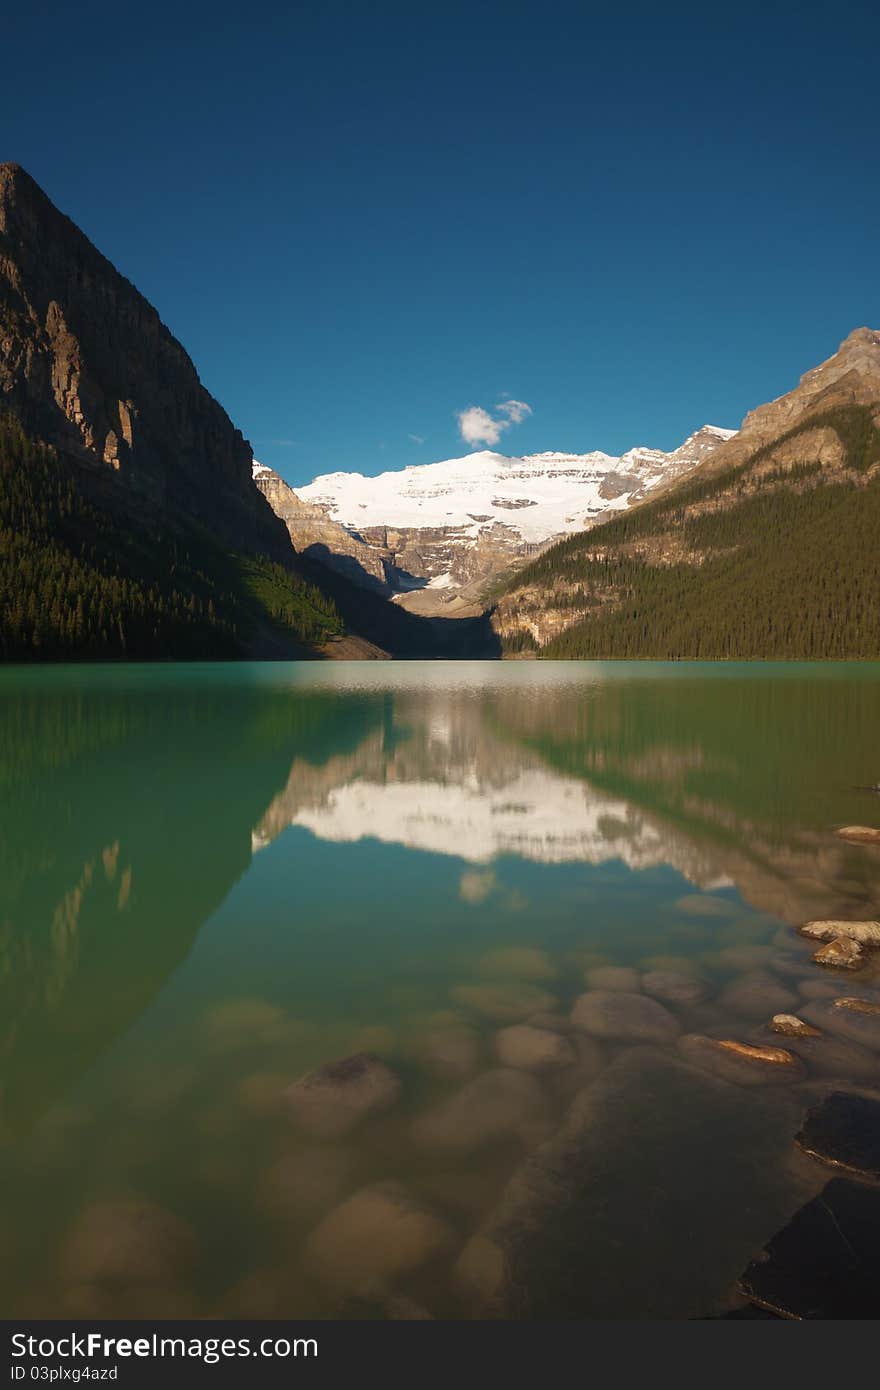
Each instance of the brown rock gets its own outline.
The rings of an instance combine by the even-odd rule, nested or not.
[[[821,1032],[797,1017],[789,1014],[777,1014],[771,1019],[770,1028],[775,1033],[791,1037],[821,1037]]]
[[[414,1137],[420,1146],[444,1152],[470,1152],[489,1144],[512,1139],[530,1146],[543,1140],[552,1128],[552,1114],[542,1089],[535,1078],[519,1070],[504,1067],[484,1072],[472,1080],[458,1092],[419,1118],[414,1127]]]
[[[796,996],[774,976],[765,971],[755,969],[726,984],[719,997],[720,1006],[736,1016],[753,1019],[762,1019],[777,1013],[789,1012],[796,1005]]]
[[[856,941],[844,938],[836,938],[825,945],[815,952],[812,958],[816,963],[826,967],[839,969],[860,970],[865,964],[863,947]]]
[[[873,920],[854,921],[835,919],[819,919],[806,922],[799,929],[802,935],[816,940],[827,941],[838,939],[847,939],[864,946],[880,946],[880,922]]]
[[[840,1037],[844,1037],[862,1045],[875,1052],[880,1051],[880,1016],[872,1011],[867,1013],[857,1009],[836,1007],[836,1002],[820,1001],[812,1002],[803,1008],[802,1013],[807,1020],[826,1031]]]
[[[339,1201],[351,1184],[353,1165],[352,1157],[346,1150],[338,1147],[315,1146],[296,1150],[281,1155],[267,1173],[263,1194],[263,1205],[272,1216],[294,1221],[308,1221],[311,1225],[318,1216]]]
[[[429,1073],[443,1079],[458,1079],[472,1074],[479,1064],[482,1052],[482,1047],[479,1035],[475,1029],[462,1023],[439,1026],[430,1030],[419,1043],[418,1052],[421,1063]]]
[[[877,1056],[867,1048],[853,1041],[823,1033],[817,1037],[791,1037],[787,1046],[806,1063],[811,1073],[817,1076],[834,1077],[845,1076],[851,1080],[880,1081]]]
[[[492,1021],[499,1022],[518,1022],[538,1011],[551,1009],[556,1002],[553,996],[527,982],[512,981],[503,983],[490,983],[458,986],[451,991],[455,1000]]]
[[[880,829],[862,826],[845,826],[835,832],[838,837],[852,843],[861,844],[880,844]]]
[[[597,1037],[636,1041],[671,1041],[680,1033],[681,1027],[676,1018],[657,1001],[640,994],[598,990],[585,993],[576,1000],[570,1019],[574,1026]]]
[[[289,1109],[298,1125],[306,1132],[322,1138],[336,1138],[348,1132],[371,1115],[379,1114],[394,1105],[400,1095],[401,1085],[399,1078],[376,1056],[366,1053],[359,1053],[326,1065],[307,1075],[286,1092]]]
[[[590,990],[604,990],[637,993],[640,989],[640,976],[638,971],[632,967],[600,966],[585,971],[585,978],[586,982]]]
[[[876,1016],[880,1015],[880,1002],[874,1002],[865,998],[851,997],[834,999],[833,1007],[867,1015]]]
[[[496,1049],[501,1065],[531,1071],[553,1070],[572,1064],[576,1059],[576,1053],[570,1042],[559,1033],[523,1024],[509,1027],[500,1031],[495,1038]]]
[[[698,976],[669,970],[658,970],[646,973],[642,978],[642,987],[645,993],[666,1003],[682,1006],[689,1006],[703,1002],[708,996],[710,992],[708,984]]]
[[[356,1293],[371,1288],[377,1283],[409,1276],[432,1261],[449,1253],[457,1243],[454,1232],[432,1209],[397,1182],[381,1182],[361,1189],[322,1220],[309,1237],[305,1253],[305,1268],[322,1285],[344,1292]]]
[[[189,1227],[173,1213],[150,1202],[124,1199],[99,1202],[87,1207],[76,1221],[65,1242],[61,1257],[61,1276],[68,1282],[81,1285],[126,1284],[148,1285],[171,1284],[193,1265],[197,1243]]]
[[[691,1033],[679,1039],[678,1046],[683,1058],[690,1063],[709,1071],[727,1081],[746,1086],[759,1085],[790,1084],[804,1079],[806,1073],[801,1061],[786,1049],[768,1046],[755,1046],[728,1039],[717,1039]]]

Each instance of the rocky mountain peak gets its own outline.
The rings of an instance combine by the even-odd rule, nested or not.
[[[277,554],[290,553],[287,537],[251,480],[251,448],[201,382],[190,358],[150,304],[16,163],[0,164],[0,409],[12,410],[32,437],[42,440],[83,470],[92,487],[110,493],[120,505],[169,517],[180,515],[210,527],[219,538],[238,549],[260,548]]]
[[[769,445],[804,425],[813,416],[821,416],[840,408],[867,405],[875,414],[880,393],[880,331],[861,326],[851,332],[833,355],[805,373],[795,388],[747,413],[739,432],[720,447],[705,462],[706,471],[713,473],[740,464],[758,449]],[[822,461],[836,450],[831,436],[825,442],[815,441],[815,457]],[[880,413],[874,416],[880,422]]]

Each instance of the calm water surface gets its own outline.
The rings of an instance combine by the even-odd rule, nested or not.
[[[725,1308],[743,1263],[826,1179],[791,1143],[802,1107],[832,1079],[879,1087],[878,1054],[840,1042],[813,1051],[793,1080],[771,1087],[737,1086],[686,1060],[677,1039],[564,1033],[573,1002],[592,985],[641,991],[645,973],[662,969],[702,981],[704,999],[666,1003],[677,1031],[755,1041],[773,1012],[806,1008],[829,982],[791,927],[810,917],[879,914],[880,852],[835,839],[837,825],[880,822],[880,667],[839,665],[329,664],[8,669],[0,675],[0,1302],[7,1316],[697,1316]],[[397,1104],[332,1142],[298,1130],[283,1092],[309,1069],[364,1049],[384,1059],[403,1083]],[[498,1068],[497,1031],[538,1013],[568,1041],[556,1066],[473,1082]],[[869,971],[838,993],[878,986]],[[572,1104],[578,1125],[558,1133]]]

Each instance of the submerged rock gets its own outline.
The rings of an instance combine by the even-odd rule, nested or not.
[[[315,1218],[335,1204],[351,1185],[353,1158],[346,1150],[335,1146],[313,1146],[283,1154],[273,1163],[266,1176],[262,1197],[264,1206],[271,1215],[282,1219],[314,1222]]]
[[[530,1026],[565,1034],[571,1032],[572,1026],[567,1016],[554,1010],[543,1010],[529,1016],[525,1021]]]
[[[860,970],[865,963],[863,948],[857,941],[845,938],[835,938],[814,953],[812,960],[819,965],[831,968],[853,970]]]
[[[840,828],[835,832],[837,837],[852,843],[861,844],[875,844],[880,845],[880,829],[870,827],[854,825]]]
[[[536,948],[516,946],[489,950],[477,961],[477,969],[480,973],[497,979],[511,977],[528,980],[553,979],[558,973],[557,968],[545,951]]]
[[[843,997],[834,1000],[833,1007],[871,1016],[880,1016],[880,1003],[858,997]]]
[[[392,1070],[374,1054],[358,1053],[323,1066],[304,1077],[286,1092],[288,1106],[298,1125],[305,1131],[318,1137],[335,1138],[348,1132],[368,1117],[389,1109],[399,1098],[402,1083]]]
[[[826,1001],[813,1001],[801,1011],[807,1020],[826,1031],[857,1043],[876,1053],[880,1051],[880,1014],[848,1008],[838,1007],[836,1001]]]
[[[820,919],[807,922],[800,927],[801,934],[812,939],[826,941],[843,938],[857,942],[861,945],[880,946],[880,923],[874,920],[860,921],[852,921],[833,919]]]
[[[788,1319],[877,1319],[880,1315],[880,1192],[844,1178],[835,1178],[768,1242],[761,1256],[750,1263],[738,1281],[741,1292],[760,1306]]]
[[[803,1151],[825,1163],[873,1180],[880,1180],[880,1102],[854,1093],[834,1092],[818,1105],[808,1111],[801,1129],[796,1136],[796,1142]]]
[[[798,987],[801,995],[805,1000],[833,999],[839,996],[841,987],[840,982],[827,978],[820,978],[801,981]]]
[[[736,1016],[760,1020],[778,1013],[790,1012],[797,1003],[796,996],[775,977],[765,970],[755,970],[747,973],[725,986],[719,997],[720,1006]]]
[[[455,1271],[481,1316],[548,1320],[697,1317],[714,1312],[730,1283],[731,1274],[791,1212],[790,1179],[777,1159],[796,1126],[796,1105],[785,1095],[747,1094],[658,1050],[638,1046],[621,1054],[572,1104],[560,1133],[524,1160],[486,1223],[465,1246]]]
[[[625,992],[596,990],[585,993],[576,1000],[570,1017],[575,1027],[598,1037],[623,1040],[664,1042],[673,1040],[681,1031],[681,1026],[676,1018],[658,1002],[644,995]]]
[[[455,987],[452,992],[456,1001],[494,1022],[519,1022],[535,1012],[552,1009],[556,1002],[552,995],[526,982],[513,980],[502,983],[468,984]]]
[[[647,994],[666,1003],[682,1006],[690,1006],[703,1002],[710,994],[710,987],[701,977],[672,970],[657,970],[646,973],[642,978],[642,989]]]
[[[577,1060],[575,1051],[570,1042],[560,1033],[522,1024],[512,1026],[502,1030],[496,1035],[495,1042],[498,1057],[503,1066],[533,1071],[553,1070],[570,1065]]]
[[[703,1035],[689,1034],[679,1039],[678,1048],[685,1061],[708,1071],[724,1080],[738,1085],[755,1086],[790,1084],[804,1079],[806,1072],[802,1062],[790,1051],[779,1047],[747,1044],[735,1040],[711,1038]]]
[[[442,1079],[459,1079],[474,1073],[482,1057],[482,1045],[478,1032],[464,1023],[439,1026],[433,1028],[419,1041],[418,1056],[425,1070]]]
[[[808,1037],[821,1037],[820,1030],[805,1022],[796,1016],[789,1014],[775,1014],[771,1020],[770,1027],[772,1032],[786,1036],[803,1038]]]
[[[874,1053],[856,1043],[824,1033],[816,1037],[793,1037],[788,1039],[787,1046],[805,1061],[811,1073],[827,1077],[846,1077],[852,1080],[876,1080],[880,1083],[877,1058]]]
[[[81,1285],[120,1284],[154,1285],[171,1284],[193,1265],[196,1249],[195,1237],[189,1227],[171,1211],[147,1201],[131,1200],[107,1200],[90,1205],[81,1213],[68,1236],[61,1253],[61,1273],[64,1280]]]
[[[640,973],[632,967],[610,966],[599,966],[586,970],[585,975],[585,980],[590,990],[622,991],[636,994],[640,989]]]
[[[393,1280],[412,1273],[433,1260],[448,1254],[456,1244],[455,1232],[429,1207],[398,1182],[380,1182],[361,1189],[325,1217],[312,1232],[306,1244],[304,1263],[307,1270],[322,1285],[345,1292],[358,1293],[375,1285],[377,1281]]]
[[[515,1139],[530,1147],[546,1138],[552,1126],[552,1111],[541,1087],[535,1078],[519,1070],[506,1067],[486,1071],[475,1078],[454,1095],[417,1119],[413,1135],[420,1145],[445,1152],[470,1152],[491,1143]]]

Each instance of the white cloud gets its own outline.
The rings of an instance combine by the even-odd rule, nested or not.
[[[407,437],[413,443],[417,445],[421,445],[425,443],[425,438],[413,433],[409,433]]]
[[[483,443],[493,445],[499,441],[503,429],[510,423],[505,420],[500,421],[493,419],[483,407],[472,406],[458,413],[459,430],[462,438],[466,443],[475,444]]]
[[[499,404],[496,409],[507,415],[510,421],[515,424],[519,423],[525,418],[532,413],[532,409],[527,403],[513,399],[510,399]]]
[[[460,435],[465,442],[472,445],[483,444],[493,446],[498,443],[503,432],[515,424],[521,423],[533,411],[526,402],[510,399],[496,405],[494,416],[481,406],[471,406],[457,413]]]

